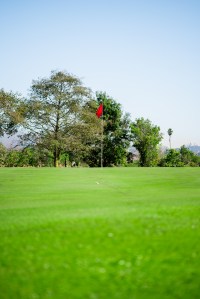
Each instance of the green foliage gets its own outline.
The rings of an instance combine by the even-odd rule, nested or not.
[[[8,149],[1,144],[0,145],[0,167],[34,167],[49,166],[53,166],[53,158],[49,153],[44,150],[40,150],[36,148],[14,148]]]
[[[19,162],[20,158],[20,151],[19,151],[13,149],[9,149],[7,152],[5,166],[8,167],[16,167],[21,166]]]
[[[140,166],[144,167],[155,166],[157,165],[158,161],[158,156],[159,150],[158,146],[163,137],[158,126],[154,126],[148,119],[140,118],[141,119],[136,119],[136,121],[131,124],[131,129],[132,135],[133,145],[138,151],[140,155]]]
[[[161,160],[159,164],[160,166],[169,167],[183,167],[184,165],[185,164],[181,161],[181,157],[180,152],[174,149],[169,149],[167,152],[166,156]]]
[[[9,136],[17,132],[19,127],[21,126],[24,121],[25,112],[25,108],[23,104],[23,100],[19,95],[12,92],[5,92],[2,88],[0,91],[0,136],[4,135],[6,132]]]
[[[6,154],[7,150],[5,146],[1,143],[0,144],[0,167],[4,166],[6,161]]]
[[[171,136],[173,132],[173,131],[170,127],[168,130],[168,135]]]
[[[183,145],[180,149],[181,150],[177,150],[173,149],[167,150],[166,155],[160,160],[159,165],[159,166],[170,167],[176,167],[191,166],[193,167],[200,166],[200,158],[187,148]]]
[[[198,156],[190,150],[183,145],[180,149],[181,161],[185,164],[183,165],[190,166],[200,166],[200,157]]]
[[[26,299],[30,298],[45,299],[53,298],[60,299],[68,298],[73,299],[94,298],[109,299],[127,299],[131,298],[144,299],[169,299],[173,298],[190,299],[199,298],[200,256],[200,232],[199,209],[200,179],[200,168],[122,168],[88,169],[22,168],[7,169],[3,168],[0,172],[1,181],[0,194],[0,263],[1,299]]]

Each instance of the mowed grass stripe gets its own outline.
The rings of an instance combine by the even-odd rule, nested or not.
[[[200,272],[199,245],[200,229],[200,168],[147,168],[59,169],[47,168],[41,169],[21,168],[1,168],[0,173],[0,231],[1,235],[0,248],[0,270],[1,298],[89,298],[94,299],[99,298],[199,298]]]

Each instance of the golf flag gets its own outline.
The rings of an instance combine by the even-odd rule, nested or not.
[[[96,112],[97,117],[100,118],[102,116],[103,112],[103,104],[101,103]]]

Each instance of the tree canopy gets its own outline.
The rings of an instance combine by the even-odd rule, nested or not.
[[[140,119],[136,119],[136,121],[131,124],[131,128],[133,145],[138,151],[140,155],[140,166],[156,166],[158,161],[158,146],[162,139],[163,138],[159,127],[152,124],[150,120],[142,118],[138,118]]]
[[[25,112],[25,107],[23,104],[23,100],[20,96],[19,94],[11,92],[7,92],[2,89],[0,91],[0,136],[2,136],[5,134],[12,135],[17,132],[17,131],[22,124],[24,120]]]
[[[31,88],[31,98],[26,103],[28,110],[26,127],[28,131],[23,137],[23,142],[27,142],[30,144],[35,144],[39,147],[44,148],[53,154],[54,166],[58,165],[61,154],[65,152],[72,152],[75,156],[80,154],[84,155],[84,151],[88,151],[88,145],[95,136],[100,128],[95,116],[95,111],[94,102],[91,97],[91,93],[89,89],[83,86],[81,81],[76,77],[65,72],[52,72],[50,78],[45,78],[34,81]]]

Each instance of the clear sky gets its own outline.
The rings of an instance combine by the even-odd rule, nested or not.
[[[0,87],[7,91],[20,92],[23,96],[27,95],[33,79],[49,77],[51,70],[65,70],[81,78],[85,86],[90,87],[93,92],[104,91],[122,105],[124,111],[130,113],[132,120],[141,117],[150,119],[152,123],[159,126],[164,134],[163,145],[169,145],[167,132],[168,128],[173,128],[172,146],[176,147],[191,143],[200,145],[200,6],[200,0],[79,0],[73,1],[65,0],[0,0]]]

